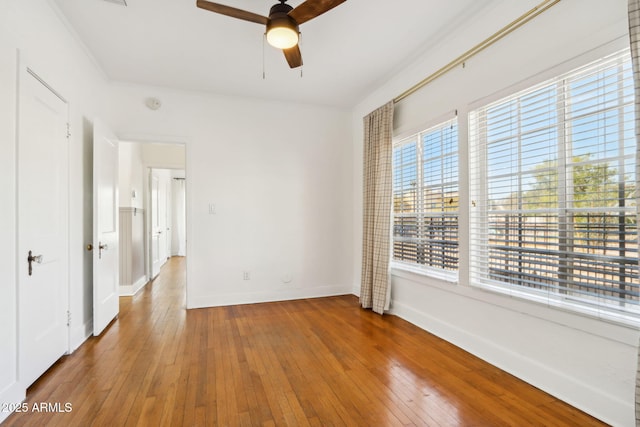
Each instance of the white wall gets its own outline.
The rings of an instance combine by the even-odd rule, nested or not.
[[[120,208],[127,207],[131,207],[140,209],[144,208],[144,186],[143,149],[141,144],[121,141],[119,145],[119,198]],[[133,191],[137,194],[133,197]]]
[[[627,45],[626,0],[564,0],[545,13],[458,68],[396,105],[394,124],[396,136],[424,128],[445,114],[458,110],[461,118],[461,182],[460,279],[457,285],[398,270],[392,270],[392,311],[410,321],[548,392],[613,425],[634,425],[634,386],[638,337],[638,329],[621,326],[486,292],[468,286],[468,244],[466,228],[468,201],[466,166],[467,156],[464,118],[469,108],[520,82],[532,83]],[[453,38],[416,58],[415,62],[372,93],[353,110],[354,160],[353,175],[357,208],[354,212],[354,258],[360,260],[362,164],[362,117],[444,65],[537,4],[538,0],[515,2],[505,0],[492,12],[477,18]],[[356,262],[354,269],[354,292],[358,293],[361,266]],[[585,54],[580,60],[571,60]]]
[[[91,170],[89,160],[91,156],[91,118],[104,115],[100,108],[106,105],[106,85],[101,74],[85,54],[45,0],[4,0],[2,4],[0,14],[0,155],[0,197],[3,201],[0,217],[0,345],[0,402],[15,402],[24,398],[25,388],[17,377],[17,352],[16,273],[15,232],[16,228],[15,157],[16,89],[17,49],[26,64],[69,101],[70,121],[71,126],[69,174],[72,185],[70,193],[70,256],[72,260],[70,272],[70,307],[71,315],[70,348],[76,348],[91,331],[91,278],[90,257],[83,247],[91,241]],[[0,421],[9,414],[2,412]]]
[[[352,161],[350,112],[321,107],[181,92],[149,87],[121,85],[113,88],[116,106],[110,118],[119,134],[130,140],[186,142],[187,196],[187,256],[188,307],[198,307],[350,293],[352,286]],[[155,111],[147,109],[143,100],[151,95],[162,100],[162,109]],[[215,204],[216,214],[209,214],[209,204]],[[243,271],[249,271],[250,280],[243,280]]]

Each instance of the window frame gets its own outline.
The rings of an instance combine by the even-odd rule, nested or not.
[[[488,233],[488,217],[491,208],[483,203],[489,200],[487,196],[482,200],[474,200],[478,194],[487,195],[488,169],[488,161],[485,153],[478,153],[475,146],[478,139],[472,134],[477,133],[476,125],[472,116],[482,109],[497,105],[508,99],[514,99],[524,93],[532,93],[535,89],[548,85],[553,81],[559,84],[570,75],[575,75],[579,70],[587,68],[613,57],[624,56],[624,51],[628,54],[628,48],[578,67],[572,67],[569,71],[555,73],[541,83],[520,85],[518,89],[510,89],[503,91],[491,101],[477,102],[468,115],[468,148],[470,172],[469,187],[470,198],[469,215],[469,227],[471,232],[477,232],[478,223],[485,225],[484,231]],[[613,310],[610,306],[599,304],[588,304],[583,301],[570,298],[560,298],[550,297],[548,292],[541,292],[519,285],[510,285],[497,281],[487,281],[479,283],[476,271],[478,267],[474,257],[478,252],[478,242],[470,233],[468,257],[469,279],[469,286],[517,297],[526,300],[540,302],[550,306],[562,308],[600,318],[607,318],[617,322],[637,324],[640,319],[640,313],[637,308],[633,311],[619,310]],[[558,138],[558,143],[563,145],[559,152],[564,152],[566,148],[563,138]],[[635,226],[637,231],[637,207],[635,207],[636,221]],[[482,145],[486,147],[485,141],[481,141]],[[573,122],[568,119],[564,124]]]
[[[460,270],[460,238],[459,233],[461,209],[460,198],[460,188],[461,184],[459,171],[460,167],[460,127],[457,112],[453,114],[447,114],[425,126],[419,131],[408,132],[393,138],[392,171],[394,202],[395,198],[396,174],[397,170],[395,150],[415,142],[416,192],[417,196],[416,204],[420,207],[413,212],[416,216],[416,222],[420,222],[426,216],[441,217],[443,218],[454,215],[456,219],[455,263],[456,269],[445,269],[406,260],[395,259],[396,236],[395,229],[396,212],[393,206],[391,212],[391,260],[390,265],[391,269],[424,276],[432,277],[448,283],[457,284]],[[425,162],[429,160],[440,159],[439,165],[442,171],[445,160],[454,157],[454,164],[456,175],[454,180],[441,181],[436,185],[430,187],[443,189],[454,186],[458,195],[457,209],[448,213],[442,212],[438,215],[424,209],[424,189],[429,186],[425,184],[424,167]],[[441,155],[424,158],[423,152],[424,136],[429,134],[455,125],[455,135],[452,143],[453,151],[441,152]]]

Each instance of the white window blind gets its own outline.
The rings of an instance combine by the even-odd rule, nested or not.
[[[455,119],[431,128],[403,140],[393,146],[393,259],[422,268],[449,271],[455,271],[458,267],[458,140],[457,123]]]
[[[639,282],[635,171],[636,159],[634,96],[631,64],[628,52],[622,52],[476,110],[470,115],[471,203],[471,280],[473,285],[487,287],[586,311],[637,316],[639,312]]]

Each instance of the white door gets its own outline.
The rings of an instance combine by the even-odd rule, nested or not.
[[[159,273],[167,258],[167,216],[166,212],[167,196],[167,180],[162,171],[152,169],[150,173],[151,213],[151,252],[152,278],[156,277]]]
[[[68,110],[66,102],[26,68],[20,71],[18,123],[18,160],[17,164],[18,186],[18,226],[19,362],[19,378],[25,387],[31,384],[68,350],[69,265],[68,256],[68,182]]]
[[[165,262],[170,258],[171,254],[172,225],[171,216],[171,205],[172,201],[171,186],[171,174],[169,170],[165,170],[166,175],[164,181],[164,192],[163,190],[164,198],[164,218],[165,230],[166,230],[164,238],[165,245],[164,246],[164,254]]]
[[[164,265],[169,255],[169,239],[168,239],[170,230],[169,226],[168,215],[169,198],[168,195],[169,183],[168,170],[161,170],[158,193],[158,229],[160,233],[159,242],[159,254],[160,264]]]
[[[98,336],[119,313],[119,294],[118,290],[119,282],[118,193],[118,141],[111,131],[98,121],[94,121],[93,148],[93,335]]]

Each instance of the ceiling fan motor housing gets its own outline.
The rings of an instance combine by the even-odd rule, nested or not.
[[[299,25],[287,14],[293,9],[290,5],[283,3],[279,3],[271,7],[269,15],[269,21],[267,24],[266,31],[268,32],[273,27],[288,27],[293,29],[299,34]]]

